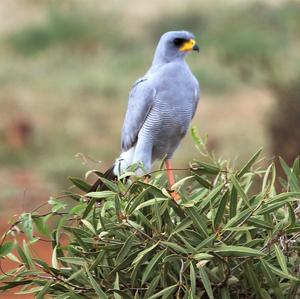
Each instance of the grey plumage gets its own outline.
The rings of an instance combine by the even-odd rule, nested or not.
[[[197,79],[195,78],[185,60],[186,55],[193,49],[199,50],[196,45],[188,50],[182,50],[183,44],[192,41],[194,44],[194,35],[186,31],[172,31],[164,34],[161,38],[156,49],[152,65],[144,77],[136,81],[129,95],[129,101],[122,132],[122,152],[120,156],[116,161],[114,171],[115,175],[121,175],[132,163],[142,163],[144,171],[150,171],[153,162],[157,159],[161,159],[166,155],[170,159],[187,131],[191,121],[195,113],[199,98],[200,89]]]

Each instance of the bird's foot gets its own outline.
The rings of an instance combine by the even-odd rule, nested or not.
[[[144,183],[149,184],[150,180],[150,175],[145,175],[144,178]]]
[[[179,194],[180,193],[178,193],[175,191],[171,191],[171,195],[172,197],[176,202],[180,200],[181,198]]]

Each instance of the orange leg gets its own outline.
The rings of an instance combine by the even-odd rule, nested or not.
[[[150,180],[149,176],[144,176],[144,183],[149,184],[149,180]]]
[[[175,184],[175,180],[174,176],[172,163],[171,160],[167,159],[165,162],[165,165],[166,167],[169,180],[170,186],[171,187]],[[174,191],[173,190],[172,195],[173,199],[177,201],[181,198],[180,197],[179,194]]]

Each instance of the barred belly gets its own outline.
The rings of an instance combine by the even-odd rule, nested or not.
[[[152,145],[152,161],[159,159],[161,159],[167,154],[167,158],[171,158],[183,137],[184,137],[188,129],[191,120],[192,114],[192,107],[188,107],[191,105],[186,105],[184,111],[182,111],[182,106],[164,107],[164,105],[157,105],[150,113],[147,118],[139,135],[147,142]]]

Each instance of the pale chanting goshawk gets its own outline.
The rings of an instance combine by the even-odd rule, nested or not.
[[[171,159],[180,142],[187,132],[192,119],[195,113],[199,99],[200,88],[197,80],[191,71],[185,60],[186,56],[192,51],[200,51],[193,33],[186,31],[170,31],[162,35],[157,46],[152,64],[150,68],[144,76],[136,81],[130,93],[129,98],[128,106],[123,127],[121,141],[121,154],[111,169],[107,171],[108,177],[113,175],[119,176],[126,172],[132,164],[140,165],[137,171],[140,174],[144,174],[150,171],[154,161],[166,157],[165,163],[168,173],[169,181],[171,186],[175,183],[173,171],[172,170]]]

